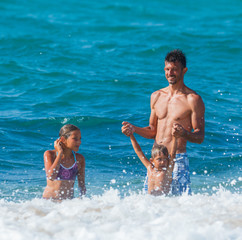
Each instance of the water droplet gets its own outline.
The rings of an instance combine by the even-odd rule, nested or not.
[[[113,178],[110,182],[111,184],[115,184],[116,182],[115,178],[114,180]]]

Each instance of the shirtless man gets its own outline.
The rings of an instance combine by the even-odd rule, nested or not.
[[[136,133],[146,138],[155,138],[155,144],[162,144],[166,146],[169,152],[171,151],[172,135],[178,138],[177,143],[177,153],[173,172],[172,189],[172,194],[179,195],[183,192],[191,192],[190,186],[189,161],[186,152],[187,141],[200,144],[204,139],[204,119],[205,107],[201,97],[194,91],[187,87],[184,83],[184,76],[187,71],[185,55],[179,50],[173,50],[166,55],[165,62],[165,76],[169,84],[169,86],[152,93],[150,102],[151,110],[149,126],[141,128],[133,125],[128,122],[123,122],[122,131],[125,135],[129,136],[131,134]]]

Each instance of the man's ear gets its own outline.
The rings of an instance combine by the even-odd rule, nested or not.
[[[150,158],[150,162],[153,162],[153,158]]]
[[[183,70],[183,75],[185,75],[185,74],[188,70],[188,68],[186,67],[184,68],[183,68],[182,72]]]

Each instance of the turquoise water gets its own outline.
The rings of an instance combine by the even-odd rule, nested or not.
[[[122,121],[127,120],[138,126],[147,126],[150,112],[149,105],[151,92],[168,85],[163,72],[165,54],[172,49],[179,48],[187,54],[188,71],[185,77],[185,83],[201,95],[206,105],[206,137],[202,145],[188,144],[192,177],[192,188],[194,193],[211,192],[213,187],[217,188],[221,185],[233,192],[241,192],[241,52],[242,41],[241,24],[241,1],[216,1],[212,3],[208,1],[198,2],[188,1],[184,3],[175,0],[167,2],[159,1],[96,1],[91,3],[87,1],[60,1],[53,3],[46,1],[5,1],[0,2],[1,20],[0,45],[1,54],[0,69],[0,88],[1,114],[0,123],[1,145],[0,160],[1,198],[13,200],[24,200],[40,197],[45,186],[45,174],[43,170],[43,152],[51,148],[61,126],[66,123],[76,124],[82,129],[83,141],[80,151],[86,158],[86,178],[88,195],[98,194],[111,187],[124,192],[141,190],[145,173],[145,169],[136,157],[127,138],[120,131]],[[149,154],[153,140],[138,138],[144,150]]]
[[[0,5],[0,105],[0,240],[17,239],[146,239],[200,239],[241,239],[242,231],[242,194],[241,107],[242,1],[238,0],[222,1],[181,1],[141,0],[91,1],[1,0]],[[121,123],[126,120],[138,126],[147,126],[150,113],[150,97],[151,93],[168,85],[163,72],[165,53],[175,48],[180,48],[186,53],[188,69],[184,82],[202,96],[206,107],[206,127],[205,140],[201,145],[189,143],[187,149],[190,159],[191,178],[193,195],[168,198],[163,197],[155,198],[141,193],[146,170],[136,157],[128,138],[121,133]],[[82,143],[80,151],[86,158],[86,175],[87,197],[82,200],[76,198],[72,200],[57,204],[40,199],[46,184],[43,159],[44,150],[53,149],[53,142],[58,136],[59,129],[66,123],[71,123],[80,127],[82,134]],[[154,141],[137,137],[145,153],[149,156]]]

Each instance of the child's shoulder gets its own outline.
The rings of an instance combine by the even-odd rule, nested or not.
[[[44,156],[55,156],[56,154],[56,150],[47,150],[44,152]]]
[[[79,153],[76,153],[76,157],[77,161],[85,161],[85,159],[83,155]]]
[[[85,159],[83,155],[79,153],[76,153],[76,157],[78,168],[79,169],[85,167]]]

